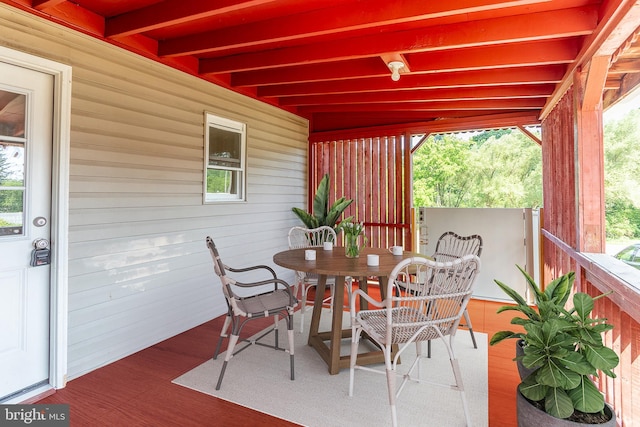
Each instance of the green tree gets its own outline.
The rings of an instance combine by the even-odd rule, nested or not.
[[[22,212],[23,208],[23,199],[24,191],[21,189],[11,189],[11,187],[19,187],[23,185],[23,182],[12,178],[12,166],[4,153],[0,151],[0,187],[6,187],[4,188],[0,188],[0,213],[5,213]],[[5,220],[0,220],[0,226],[16,225],[9,223]]]
[[[620,119],[611,122],[605,125],[604,130],[605,182],[605,207],[606,237],[610,239],[631,238],[640,238],[640,151],[637,146],[640,135],[640,109],[631,111]]]
[[[464,200],[468,195],[473,178],[470,163],[471,152],[469,148],[475,144],[464,140],[452,134],[444,135],[432,135],[416,152],[413,157],[414,203],[417,206],[446,207],[461,207],[465,205]]]
[[[484,131],[473,136],[471,139],[474,142],[479,146],[480,146],[489,139],[493,137],[497,140],[503,136],[508,135],[512,133],[512,129],[499,129],[497,130],[492,130]]]
[[[483,142],[481,146],[474,152],[474,168],[476,172],[473,196],[470,201],[472,206],[481,207],[501,207],[505,208],[528,207],[538,207],[542,205],[542,172],[541,147],[525,135],[519,132],[513,132],[491,137]]]
[[[431,136],[421,148],[414,153],[413,163],[414,185],[414,205],[419,206],[444,207],[536,207],[542,205],[542,174],[540,146],[520,132],[506,130],[486,132],[467,139],[455,134]]]
[[[7,180],[11,173],[9,161],[3,151],[0,151],[0,186],[3,185],[4,181]]]

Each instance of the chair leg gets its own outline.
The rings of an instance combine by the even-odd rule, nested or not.
[[[471,427],[472,423],[467,402],[463,384],[462,379],[461,372],[459,366],[458,360],[454,358],[455,359],[451,359],[451,364],[453,371],[458,391],[460,391],[466,422],[467,427]]]
[[[216,387],[216,390],[219,390],[225,373],[228,362],[232,356],[234,348],[240,336],[236,334],[232,334],[230,338],[228,347],[220,374],[218,380]]]
[[[478,349],[475,337],[473,332],[471,320],[467,310],[465,308],[463,315],[465,319],[465,323],[470,333],[474,349]]]
[[[452,386],[452,388],[460,392],[465,416],[466,423],[467,427],[471,427],[472,423],[467,402],[461,373],[458,360],[455,356],[453,348],[454,336],[450,334],[448,345],[445,340],[445,345],[449,355],[450,361],[451,366],[453,371],[455,382],[455,386]]]
[[[349,385],[349,396],[353,396],[354,380],[355,366],[356,366],[358,347],[359,339],[361,334],[361,330],[354,327],[352,327],[352,337],[350,357]]]
[[[301,306],[300,311],[301,315],[300,326],[300,333],[304,333],[304,319],[306,310],[307,302],[307,296],[308,290],[309,288],[303,284],[302,287],[302,291]]]
[[[291,378],[292,382],[295,378],[294,361],[294,340],[293,321],[293,317],[290,313],[287,319],[288,331],[287,332],[289,345],[290,361]]]
[[[391,364],[389,360],[388,366],[386,370],[387,382],[389,398],[389,402],[391,411],[392,421],[392,426],[395,427],[397,426],[397,421],[396,398],[396,371],[390,368]]]
[[[219,338],[213,358],[215,360],[216,360],[220,350],[222,342],[225,337],[228,337],[227,332],[228,329],[231,323],[231,316],[227,315],[225,318],[223,326],[221,330],[220,338]]]
[[[347,300],[346,298],[347,308],[350,303],[353,290],[352,288],[353,280],[351,277],[349,277],[345,279],[345,283],[344,286],[346,287],[347,293]]]
[[[274,317],[274,336],[275,348],[278,349],[279,347],[279,332],[278,325],[279,317],[280,316],[276,315]]]

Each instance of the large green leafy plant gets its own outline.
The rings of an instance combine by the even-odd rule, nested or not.
[[[525,367],[536,370],[520,383],[518,388],[522,395],[531,401],[543,403],[544,411],[555,417],[565,419],[571,417],[575,411],[586,413],[603,412],[604,399],[591,378],[600,371],[614,379],[613,369],[619,364],[619,358],[613,350],[604,346],[601,334],[613,328],[604,318],[590,318],[595,300],[605,295],[594,298],[585,293],[575,293],[572,298],[573,308],[566,308],[576,273],[571,272],[557,278],[547,285],[543,291],[523,269],[518,266],[535,297],[537,310],[529,306],[523,297],[510,287],[497,280],[497,285],[517,304],[500,307],[497,313],[513,310],[525,315],[514,317],[510,323],[522,326],[526,332],[499,331],[492,336],[489,344],[494,345],[508,338],[522,339],[524,343],[524,355],[516,357]]]
[[[315,228],[326,225],[336,229],[336,223],[344,211],[353,201],[353,200],[342,197],[338,199],[329,207],[329,175],[325,174],[320,182],[315,195],[313,205],[313,214],[293,206],[292,210],[301,220],[307,228]],[[345,219],[350,221],[352,216]]]

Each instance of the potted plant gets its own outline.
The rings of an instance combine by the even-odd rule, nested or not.
[[[518,421],[520,427],[529,426],[599,424],[615,426],[616,420],[610,407],[605,405],[604,398],[591,379],[599,370],[609,377],[616,377],[612,370],[618,365],[619,359],[615,352],[604,345],[601,334],[613,328],[604,318],[590,318],[595,300],[607,294],[594,297],[580,292],[573,295],[573,307],[566,308],[575,278],[575,272],[570,272],[557,278],[548,284],[543,291],[522,268],[518,266],[535,298],[537,310],[530,306],[520,294],[506,284],[496,280],[497,285],[517,304],[500,307],[497,312],[516,311],[522,314],[511,319],[511,323],[523,327],[525,332],[499,331],[491,337],[490,346],[511,338],[522,340],[522,352],[514,359],[532,372],[523,378],[518,387]],[[542,420],[536,417],[555,417],[548,420]]]
[[[329,207],[329,175],[325,174],[320,182],[315,195],[313,205],[313,214],[307,212],[294,206],[291,210],[299,217],[306,227],[311,229],[326,225],[331,227],[336,228],[336,223],[344,211],[353,201],[353,200],[342,197],[337,200]],[[346,218],[351,219],[352,217]]]

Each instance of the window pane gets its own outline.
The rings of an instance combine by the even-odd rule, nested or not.
[[[26,96],[23,94],[19,94],[0,90],[0,136],[19,137],[24,137],[25,112],[26,100]]]
[[[214,127],[210,127],[209,132],[209,157],[208,161],[210,166],[217,166],[239,168],[241,165],[241,133],[221,129]]]
[[[24,187],[24,146],[20,143],[9,143],[0,139],[0,187]]]
[[[24,221],[23,214],[24,192],[23,190],[0,190],[0,236],[22,234]]]
[[[207,169],[207,193],[216,194],[237,194],[237,190],[240,183],[239,181],[240,173],[236,171],[213,169]]]

